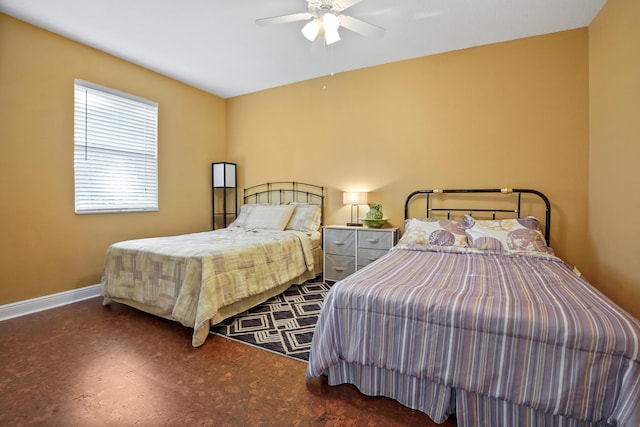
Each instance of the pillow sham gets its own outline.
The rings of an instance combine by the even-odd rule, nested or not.
[[[319,205],[303,203],[291,203],[295,208],[295,209],[286,227],[286,230],[294,230],[304,232],[314,232],[319,229],[321,220],[321,210]]]
[[[553,250],[547,246],[543,235],[540,229],[538,220],[534,217],[517,218],[496,220],[477,220],[467,214],[463,218],[462,225],[465,230],[469,247],[488,251],[518,253],[534,252],[554,255]]]
[[[467,237],[461,224],[455,221],[449,220],[426,219],[410,218],[405,221],[405,230],[403,235],[398,244],[404,247],[409,247],[419,245],[450,246],[463,247],[467,247]]]
[[[244,225],[245,229],[250,230],[261,229],[283,231],[287,225],[296,207],[292,205],[255,205],[251,210]]]
[[[235,220],[228,227],[236,227],[245,228],[247,222],[250,214],[253,209],[258,204],[245,204],[241,206],[239,214]]]

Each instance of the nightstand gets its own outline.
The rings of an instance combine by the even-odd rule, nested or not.
[[[324,260],[323,267],[323,280],[328,281],[339,281],[381,257],[385,254],[398,242],[398,228],[373,228],[332,225],[323,227]]]

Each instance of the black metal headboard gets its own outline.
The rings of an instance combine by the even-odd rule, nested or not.
[[[451,218],[452,213],[464,214],[483,213],[486,215],[490,215],[492,219],[496,219],[497,213],[514,214],[517,219],[521,217],[522,194],[531,194],[540,198],[544,203],[545,214],[544,233],[547,243],[549,242],[550,230],[550,218],[551,212],[550,203],[547,197],[539,191],[531,189],[501,188],[503,189],[441,189],[419,190],[415,191],[408,195],[405,201],[404,214],[405,219],[409,219],[409,207],[417,198],[424,197],[426,200],[425,217],[429,218],[434,216],[435,213],[446,214],[447,218]],[[464,206],[447,207],[442,203],[434,207],[434,198],[441,194],[454,193],[458,194],[467,193],[487,193],[495,195],[516,195],[506,200],[501,200],[500,207],[495,209],[486,206],[476,207],[471,208]]]
[[[291,202],[319,204],[322,215],[324,219],[324,187],[300,182],[288,181],[283,181],[279,182],[270,182],[249,187],[244,189],[243,203],[287,204]]]

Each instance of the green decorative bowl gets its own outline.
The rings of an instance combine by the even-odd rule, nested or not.
[[[361,218],[361,219],[366,226],[370,228],[380,228],[387,222],[387,218],[379,219],[373,219]]]

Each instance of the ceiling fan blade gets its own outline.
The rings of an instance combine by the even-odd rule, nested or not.
[[[302,12],[304,13],[299,13],[272,17],[256,19],[255,24],[265,26],[270,25],[283,24],[293,22],[301,21],[313,18],[311,14],[307,12]]]
[[[348,15],[339,15],[338,18],[341,27],[345,28],[361,35],[368,37],[376,38],[380,37],[384,34],[385,30],[384,28],[374,25]]]

